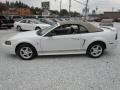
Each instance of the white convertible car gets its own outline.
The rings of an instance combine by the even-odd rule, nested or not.
[[[60,22],[54,25],[42,30],[36,31],[23,32],[14,36],[9,39],[4,43],[5,49],[11,53],[14,54],[18,55],[19,57],[25,60],[29,60],[32,59],[38,55],[56,55],[73,54],[86,54],[91,57],[93,58],[97,58],[101,56],[104,52],[104,50],[108,50],[113,49],[117,46],[117,33],[115,28],[111,27],[106,27],[98,28],[89,23],[85,22],[65,21],[64,22]]]
[[[14,23],[14,29],[15,27],[18,31],[29,30],[40,30],[50,26],[51,25],[43,23],[38,20],[34,19],[24,19],[20,21]]]

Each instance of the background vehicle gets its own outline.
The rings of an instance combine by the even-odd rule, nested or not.
[[[43,23],[38,20],[34,19],[24,19],[18,22],[16,22],[15,21],[14,26],[18,31],[27,30],[40,30],[50,26],[50,25]]]
[[[120,18],[116,18],[115,20],[116,22],[120,22]]]
[[[42,18],[42,16],[40,15],[32,15],[37,19]]]
[[[95,18],[94,21],[97,22],[101,22],[102,18]]]
[[[104,52],[104,50],[109,50],[115,48],[117,44],[117,33],[115,28],[111,27],[106,27],[98,28],[86,22],[77,22],[70,21],[68,22],[60,22],[54,25],[44,29],[44,30],[28,32],[27,33],[25,32],[15,35],[5,42],[4,47],[5,45],[5,49],[11,53],[15,54],[15,53],[21,58],[25,60],[29,60],[37,56],[38,55],[56,55],[75,54],[86,54],[91,57],[93,58],[97,58],[101,56]]]
[[[115,26],[113,24],[113,19],[102,19],[101,23],[100,21],[100,26],[113,26],[111,27]]]
[[[23,19],[22,16],[16,15],[12,15],[8,17],[12,20],[14,20],[14,22],[17,21],[19,21]]]
[[[48,18],[39,18],[40,21],[47,24],[51,25],[55,25],[53,24],[57,23]]]
[[[0,16],[0,29],[1,27],[5,27],[9,28],[13,27],[13,25],[14,21],[9,19],[8,18],[4,16]]]
[[[36,19],[36,16],[32,15],[28,15],[30,16],[23,16],[23,19]]]

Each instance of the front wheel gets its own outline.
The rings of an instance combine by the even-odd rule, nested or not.
[[[89,46],[87,51],[87,55],[93,58],[99,58],[101,55],[102,57],[102,55],[104,52],[104,46],[103,45],[98,43],[99,44],[94,44],[96,43],[93,44]]]
[[[31,45],[27,44],[23,44],[19,46],[17,50],[17,54],[21,59],[26,60],[30,60],[36,57],[37,56],[37,52],[36,51]]]
[[[16,30],[17,28],[17,31],[22,31],[22,28],[19,26],[17,26]]]
[[[41,28],[40,27],[36,27],[35,30],[41,30]]]

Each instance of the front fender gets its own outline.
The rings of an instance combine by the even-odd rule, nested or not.
[[[15,48],[16,51],[16,47],[21,44],[26,43],[27,43],[33,46],[36,50],[37,51],[39,49],[37,49],[39,46],[37,42],[25,39],[23,40],[18,40],[15,42],[14,40],[14,43],[12,43]]]

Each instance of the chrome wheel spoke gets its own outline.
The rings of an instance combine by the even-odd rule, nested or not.
[[[101,55],[101,54],[103,50],[101,46],[100,45],[96,45],[92,47],[90,51],[92,56],[97,56]]]
[[[23,47],[22,49],[21,47],[20,54],[23,58],[27,58],[26,59],[31,57],[33,53],[31,49],[32,48],[27,47]]]
[[[30,57],[30,55],[28,54],[25,55],[28,57]]]

